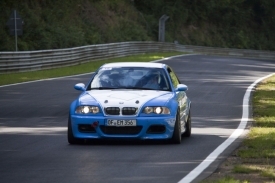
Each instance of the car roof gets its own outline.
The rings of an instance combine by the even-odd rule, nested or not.
[[[140,67],[157,68],[165,68],[166,66],[166,64],[161,63],[145,62],[117,62],[113,63],[109,63],[105,64],[102,66],[100,67]]]

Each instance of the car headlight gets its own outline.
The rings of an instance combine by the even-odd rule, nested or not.
[[[75,113],[80,114],[87,114],[89,113],[96,114],[100,112],[99,107],[95,106],[78,106],[75,111]]]
[[[170,114],[170,112],[169,108],[165,107],[158,107],[160,106],[154,107],[150,107],[148,106],[143,109],[143,113],[150,114],[150,113],[161,114]]]

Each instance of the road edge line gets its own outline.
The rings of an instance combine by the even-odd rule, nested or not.
[[[222,152],[232,143],[243,133],[246,127],[247,123],[249,119],[249,105],[250,97],[251,93],[256,85],[263,80],[270,77],[274,75],[275,73],[273,73],[261,78],[257,80],[247,88],[246,92],[243,99],[243,109],[242,118],[240,123],[237,129],[220,145],[210,154],[206,157],[206,159],[202,162],[194,169],[179,181],[178,183],[189,183],[192,181],[202,173],[211,163],[215,161]]]

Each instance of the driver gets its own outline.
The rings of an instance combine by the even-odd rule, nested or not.
[[[156,90],[159,89],[158,78],[159,78],[158,74],[152,74],[150,75],[149,75],[148,79],[149,77],[149,79],[147,83],[147,84],[144,85],[143,88],[156,89]]]

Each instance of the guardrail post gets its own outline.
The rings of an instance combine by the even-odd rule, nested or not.
[[[169,20],[169,16],[168,16],[164,14],[164,16],[163,14],[159,20],[159,40],[160,42],[164,42],[165,40],[165,22],[168,18]]]

